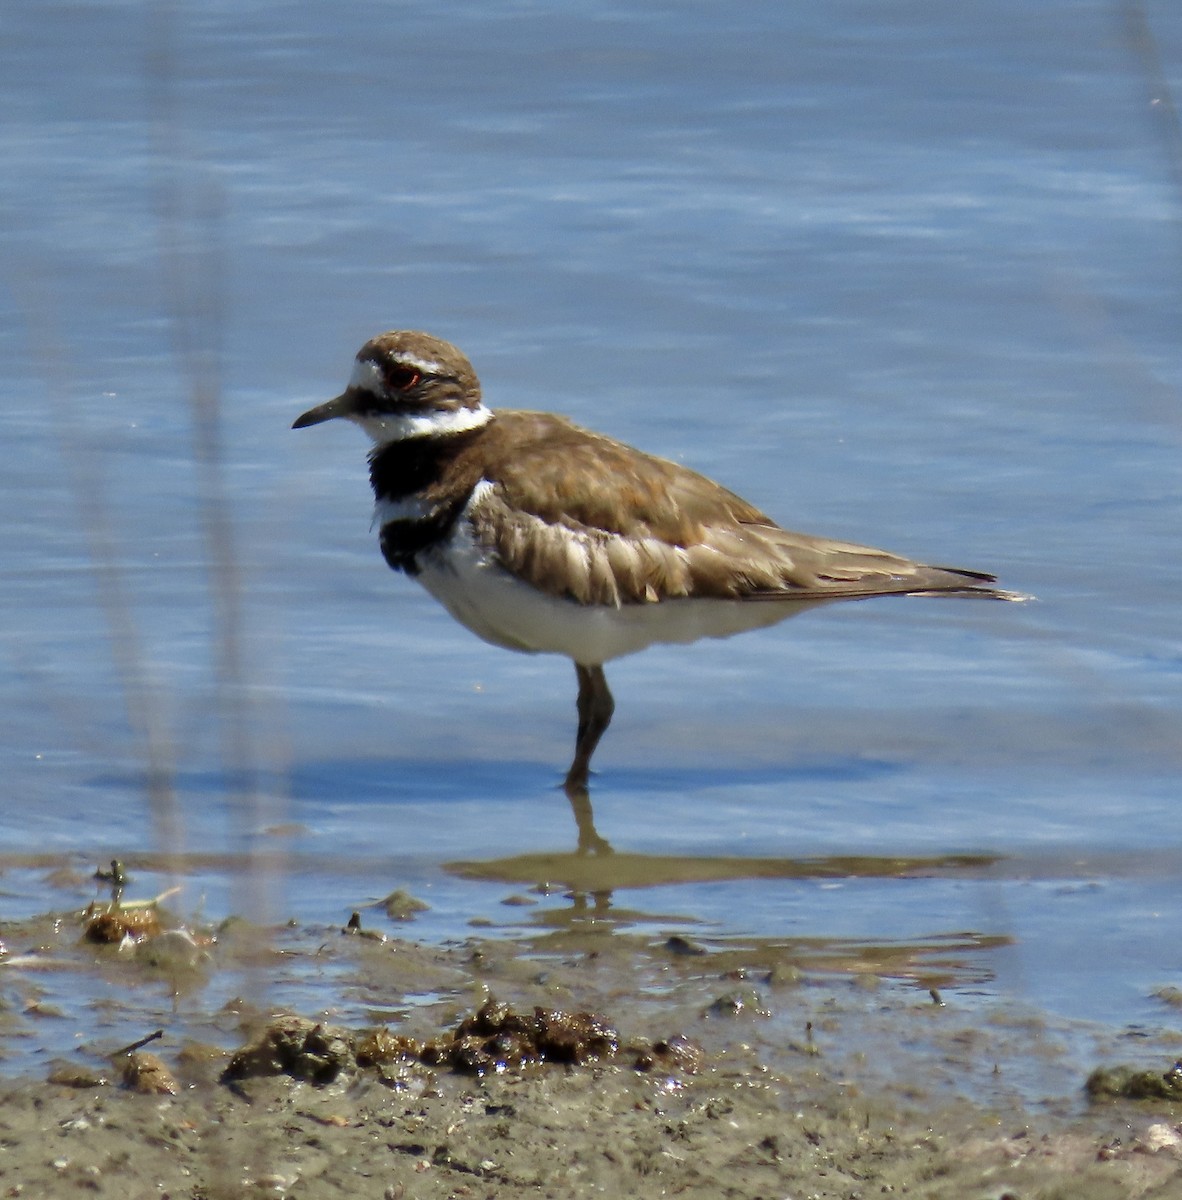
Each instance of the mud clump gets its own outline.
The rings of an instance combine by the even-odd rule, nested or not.
[[[220,1077],[224,1083],[256,1076],[283,1075],[321,1085],[332,1083],[341,1075],[353,1073],[357,1067],[353,1034],[349,1031],[292,1015],[283,1015],[272,1020],[258,1036],[235,1053]]]
[[[1094,1100],[1114,1099],[1182,1101],[1182,1062],[1176,1062],[1169,1070],[1162,1072],[1141,1069],[1125,1065],[1098,1068],[1091,1073],[1085,1084],[1086,1093]]]
[[[535,1007],[532,1014],[523,1014],[490,999],[474,1014],[461,1022],[450,1038],[426,1043],[420,1057],[424,1063],[446,1065],[459,1072],[481,1075],[491,1072],[500,1073],[543,1062],[582,1065],[614,1057],[619,1052],[620,1040],[617,1031],[594,1014]]]
[[[278,1017],[233,1055],[221,1078],[225,1083],[254,1076],[285,1075],[321,1086],[368,1068],[411,1062],[477,1076],[508,1073],[547,1063],[580,1066],[607,1063],[630,1065],[639,1071],[671,1070],[694,1074],[701,1068],[704,1056],[699,1046],[679,1034],[656,1042],[622,1042],[617,1030],[596,1014],[537,1007],[527,1014],[490,998],[477,1012],[464,1018],[451,1033],[424,1042],[380,1028],[357,1033],[290,1015]]]

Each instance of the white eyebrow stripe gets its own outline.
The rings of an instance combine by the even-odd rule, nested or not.
[[[380,366],[373,359],[355,359],[348,386],[369,391],[377,395],[384,389],[385,385]],[[393,357],[398,364],[425,375],[437,375],[443,372],[442,364],[434,360],[416,358],[410,355],[399,354]]]
[[[415,369],[426,375],[437,375],[443,372],[442,364],[434,360],[422,359],[400,353],[395,356],[395,361],[401,364]]]

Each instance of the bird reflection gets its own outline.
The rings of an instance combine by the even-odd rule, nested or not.
[[[758,880],[844,880],[860,878],[910,878],[936,876],[971,878],[990,874],[1001,857],[994,855],[958,855],[900,856],[834,855],[803,858],[653,854],[614,851],[596,832],[590,813],[590,796],[584,793],[571,799],[579,826],[579,844],[573,852],[533,852],[486,860],[445,863],[446,870],[461,877],[519,885],[536,884],[540,879],[564,888],[571,894],[608,894],[618,889],[641,889],[672,885]]]
[[[591,854],[604,855],[614,853],[612,845],[600,836],[595,826],[593,810],[589,788],[586,781],[572,780],[569,776],[563,785],[563,789],[570,804],[578,833],[577,848],[576,853],[581,856]]]
[[[651,890],[679,885],[747,881],[769,886],[773,881],[935,877],[979,878],[991,871],[998,857],[966,855],[917,857],[828,856],[809,859],[652,855],[605,851],[589,819],[580,832],[580,848],[572,853],[534,853],[487,861],[449,863],[444,868],[459,877],[517,885],[546,879],[548,892],[557,885],[565,902],[533,907],[516,933],[533,954],[618,951],[631,964],[635,954],[657,966],[681,960],[688,971],[716,978],[791,980],[800,972],[905,979],[936,989],[991,979],[993,952],[1012,943],[1010,934],[933,928],[901,937],[884,936],[872,911],[868,913],[864,932],[850,936],[831,936],[822,933],[763,936],[723,932],[686,913],[653,903],[662,893]],[[617,894],[627,892],[628,900],[617,903]],[[666,931],[655,939],[653,929]]]

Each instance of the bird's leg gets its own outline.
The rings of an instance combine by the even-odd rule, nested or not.
[[[568,787],[587,786],[590,759],[603,734],[609,726],[614,710],[614,702],[601,666],[575,663],[579,687],[577,703],[578,725],[575,754],[565,782]]]

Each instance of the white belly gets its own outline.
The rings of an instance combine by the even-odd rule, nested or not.
[[[541,593],[504,571],[473,538],[469,524],[461,517],[444,547],[421,556],[417,580],[461,623],[489,643],[524,653],[559,653],[585,665],[600,664],[641,650],[655,643],[688,643],[704,637],[720,638],[778,622],[823,602],[815,601],[744,601],[709,599],[676,599],[617,607],[586,605]]]

